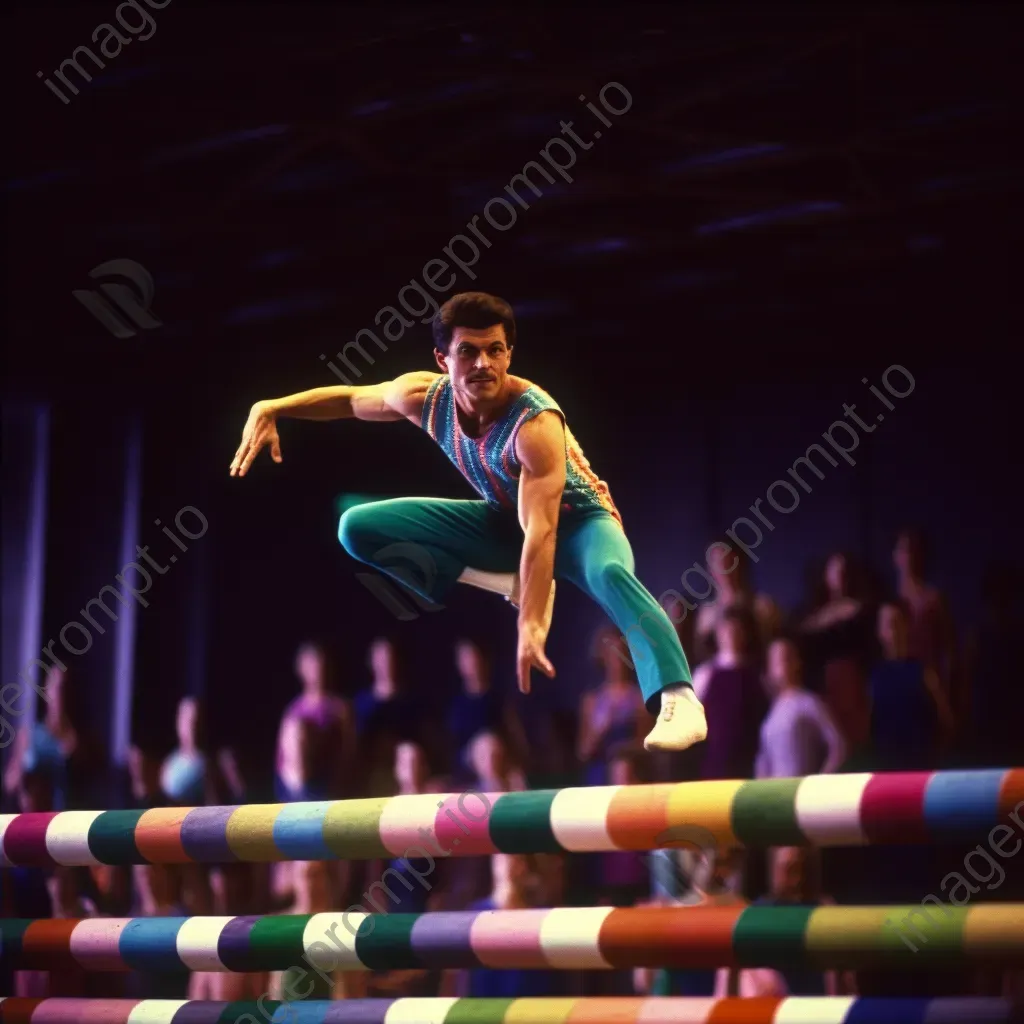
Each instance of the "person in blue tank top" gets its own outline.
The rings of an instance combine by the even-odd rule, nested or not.
[[[469,754],[472,741],[483,732],[500,736],[505,742],[513,759],[519,763],[524,763],[529,746],[517,708],[494,689],[491,679],[491,665],[489,656],[476,641],[462,637],[455,645],[455,660],[461,685],[457,693],[450,699],[446,711],[447,735],[452,743],[453,759],[452,772],[459,780],[472,771]]]
[[[906,607],[898,601],[882,605],[878,614],[878,637],[884,656],[871,670],[869,682],[871,743],[878,770],[903,771],[923,771],[937,768],[943,740],[953,731],[954,717],[946,693],[935,670],[910,655],[910,620]]]
[[[408,419],[434,441],[479,495],[479,501],[414,497],[364,503],[348,509],[339,521],[339,540],[353,558],[391,576],[429,606],[438,607],[455,584],[469,584],[504,596],[518,611],[517,679],[521,692],[529,693],[534,668],[552,679],[556,671],[544,651],[552,619],[555,579],[569,581],[591,597],[626,637],[647,710],[657,718],[644,743],[648,749],[684,750],[707,737],[704,709],[693,692],[691,670],[669,615],[636,577],[633,552],[607,483],[599,478],[575,438],[558,403],[538,385],[508,372],[518,336],[513,311],[506,301],[479,291],[457,294],[440,307],[432,322],[434,360],[440,372],[415,371],[377,385],[321,387],[252,406],[229,475],[244,477],[260,451],[267,448],[274,463],[282,460],[277,420],[284,417],[324,421],[348,418],[384,422]]]

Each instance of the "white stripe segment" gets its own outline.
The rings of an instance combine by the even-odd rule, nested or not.
[[[0,866],[7,867],[11,866],[11,863],[4,853],[3,844],[4,836],[7,828],[17,815],[12,814],[0,814]]]
[[[788,997],[776,1009],[773,1024],[843,1024],[856,999],[848,997]]]
[[[839,774],[805,777],[796,791],[795,805],[797,824],[813,845],[823,846],[864,845],[868,842],[860,824],[860,806],[865,788],[872,777],[871,773]]]
[[[439,809],[439,801],[452,799],[441,794],[422,794],[395,797],[385,805],[379,823],[379,835],[384,846],[394,855],[400,857],[412,846],[423,847],[424,837],[419,834],[419,829],[425,829],[436,842],[435,822]]]
[[[357,911],[314,913],[303,930],[304,959],[312,966],[327,973],[339,970],[368,970],[356,956],[355,939],[363,920],[371,915]]]
[[[88,836],[91,825],[104,812],[96,811],[65,811],[57,814],[48,824],[45,839],[47,851],[56,863],[67,866],[77,866],[98,865],[102,863],[89,851]]]
[[[133,1008],[127,1019],[127,1024],[173,1024],[174,1017],[181,1008],[189,1004],[185,1001],[152,999],[142,1001]]]
[[[449,1012],[458,1000],[454,998],[399,998],[389,1007],[384,1018],[385,1024],[443,1024]]]
[[[234,918],[229,916],[213,916],[209,917],[189,917],[178,930],[176,938],[176,950],[183,964],[193,971],[223,971],[228,970],[219,957],[218,952],[219,939],[224,929]]]
[[[586,788],[566,788],[557,793],[552,803],[550,814],[551,827],[555,838],[564,849],[575,852],[597,852],[617,849],[612,842],[605,823],[612,800],[621,791],[620,786]]]
[[[599,937],[601,928],[608,915],[613,912],[613,907],[596,907],[592,908],[560,908],[549,911],[543,921],[540,932],[540,943],[544,955],[554,969],[606,969],[612,965],[599,952]]]

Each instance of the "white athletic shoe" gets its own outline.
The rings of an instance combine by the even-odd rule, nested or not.
[[[680,751],[706,739],[708,730],[704,708],[689,685],[681,685],[664,689],[661,694],[661,710],[653,728],[644,741],[645,750],[665,750]]]
[[[513,575],[512,594],[506,598],[513,607],[519,610],[521,597],[520,588],[521,583],[519,573],[517,572]],[[553,578],[552,582],[545,614],[545,626],[549,629],[552,621],[554,600],[555,600],[556,582]]]

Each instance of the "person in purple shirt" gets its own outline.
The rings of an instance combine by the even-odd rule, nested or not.
[[[329,660],[322,645],[308,642],[299,647],[294,669],[301,682],[303,692],[288,704],[282,716],[276,751],[276,786],[278,798],[285,801],[324,799],[343,796],[342,778],[353,755],[353,717],[349,702],[333,692]],[[300,735],[305,740],[302,744],[306,770],[302,786],[297,789],[290,770],[294,743]]]
[[[717,652],[713,658],[699,665],[694,674],[694,692],[705,707],[708,723],[708,740],[704,743],[700,774],[701,779],[745,779],[753,776],[762,724],[769,710],[769,702],[753,652],[754,629],[749,614],[736,609],[729,609],[723,615],[716,630]]]

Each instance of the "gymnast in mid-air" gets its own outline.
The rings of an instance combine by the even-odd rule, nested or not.
[[[253,404],[229,474],[244,477],[265,446],[276,463],[282,460],[277,424],[279,417],[326,421],[348,418],[382,422],[409,419],[435,441],[483,500],[463,500],[409,497],[365,503],[348,509],[339,520],[339,540],[353,558],[381,570],[429,602],[439,603],[457,582],[503,595],[518,611],[517,679],[520,691],[529,693],[533,668],[553,679],[556,671],[544,652],[553,613],[556,579],[570,581],[590,596],[625,635],[648,711],[656,718],[644,745],[649,750],[683,750],[707,738],[705,710],[693,692],[690,667],[668,614],[636,577],[634,555],[608,487],[592,470],[557,403],[536,384],[508,373],[517,337],[514,313],[506,301],[478,291],[454,295],[432,319],[434,358],[440,371],[414,371],[376,385],[324,387]],[[394,550],[416,551],[415,566],[395,566]]]

